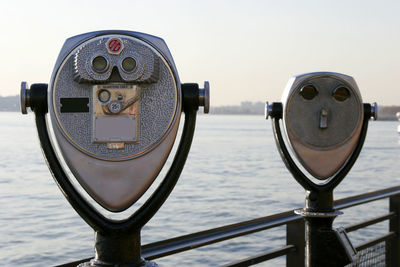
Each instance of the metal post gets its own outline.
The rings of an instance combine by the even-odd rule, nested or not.
[[[389,231],[396,233],[396,237],[386,242],[386,266],[393,267],[400,266],[400,217],[399,219],[400,211],[400,195],[390,197],[389,202],[389,206],[390,212],[395,212],[397,215],[390,219],[389,224]]]
[[[305,224],[303,219],[300,219],[293,222],[291,222],[286,225],[286,233],[287,245],[293,245],[296,247],[296,251],[291,253],[287,254],[286,259],[286,267],[305,267]]]
[[[333,209],[333,191],[307,191],[306,201],[306,205],[305,209],[297,211],[305,220],[305,231],[306,249],[305,247],[306,263],[306,267],[317,267],[321,266],[328,267],[344,266],[350,262],[345,250],[339,240],[336,231],[332,228],[333,220],[342,212],[338,212]]]
[[[98,232],[95,233],[95,258],[90,262],[91,266],[113,266],[117,265],[130,266],[144,266],[144,261],[141,257],[140,231],[130,233],[113,233],[105,234]]]

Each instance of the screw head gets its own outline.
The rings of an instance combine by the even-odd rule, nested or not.
[[[108,104],[108,108],[111,113],[114,114],[119,114],[117,113],[121,112],[123,106],[121,102],[119,101],[114,101],[116,100],[112,101]]]

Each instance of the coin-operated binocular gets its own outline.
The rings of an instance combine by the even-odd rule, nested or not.
[[[343,229],[339,231],[332,229],[332,224],[335,217],[341,213],[333,208],[333,190],[343,179],[350,170],[359,155],[365,139],[369,118],[377,118],[377,105],[363,104],[359,90],[355,81],[352,77],[338,73],[320,72],[318,73],[310,73],[292,77],[289,81],[282,97],[282,103],[266,104],[266,118],[272,116],[272,125],[277,146],[284,163],[298,183],[303,186],[307,193],[306,198],[306,208],[295,211],[306,219],[306,258],[307,266],[343,266],[356,258],[357,253]],[[285,140],[290,146],[292,152],[308,173],[317,180],[309,179],[297,166],[285,144]],[[283,138],[280,126],[281,119],[284,130]]]
[[[197,110],[199,106],[204,106],[204,112],[209,113],[209,86],[207,81],[203,90],[196,83],[181,84],[173,59],[164,41],[157,37],[141,33],[124,31],[99,31],[80,35],[67,39],[59,55],[49,84],[34,84],[29,88],[24,81],[21,87],[21,111],[26,114],[28,106],[35,112],[36,124],[42,148],[49,167],[57,183],[69,202],[80,215],[96,232],[95,250],[97,256],[87,265],[96,266],[112,266],[125,263],[130,266],[141,266],[148,263],[141,258],[140,247],[140,230],[161,206],[171,192],[179,177],[188,154],[194,133]],[[89,203],[73,185],[59,161],[58,156],[62,157],[75,178],[88,194],[92,198],[105,209],[112,212],[120,212],[126,210],[140,198],[155,180],[167,159],[176,137],[182,110],[186,114],[180,143],[173,161],[164,179],[145,203],[131,216],[122,220],[113,220],[106,217]],[[47,127],[45,115],[49,111],[55,140],[51,140]],[[57,143],[61,156],[56,153],[52,143]]]

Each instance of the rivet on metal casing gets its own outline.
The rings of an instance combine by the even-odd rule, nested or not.
[[[23,114],[27,114],[27,107],[30,107],[30,92],[29,87],[27,82],[21,82],[20,99],[20,103],[21,113]]]
[[[206,81],[204,83],[204,88],[199,88],[199,105],[204,107],[204,113],[209,113],[210,103],[210,94],[209,92],[210,88],[209,83],[210,82]]]

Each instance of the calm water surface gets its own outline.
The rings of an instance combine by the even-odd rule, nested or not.
[[[279,156],[273,139],[270,121],[265,121],[262,116],[214,116],[198,116],[197,128],[190,155],[179,182],[169,198],[160,210],[142,231],[142,244],[276,213],[304,206],[304,191],[289,174]],[[0,113],[0,208],[0,261],[2,266],[50,266],[93,256],[93,231],[76,213],[69,205],[54,182],[44,161],[39,145],[32,115],[23,116],[18,113]],[[370,122],[369,132],[361,155],[350,173],[335,191],[335,199],[400,184],[400,145],[396,130],[398,122]],[[160,265],[167,266],[186,264],[193,266],[215,266],[253,255],[284,244],[285,227],[278,228],[157,260]],[[349,209],[335,221],[335,226],[343,226],[366,218],[384,214],[387,209],[387,201],[383,200],[361,207]],[[387,230],[387,222],[350,234],[353,243],[357,244]],[[258,266],[285,266],[284,257]],[[148,193],[135,206],[122,216],[134,211]]]

